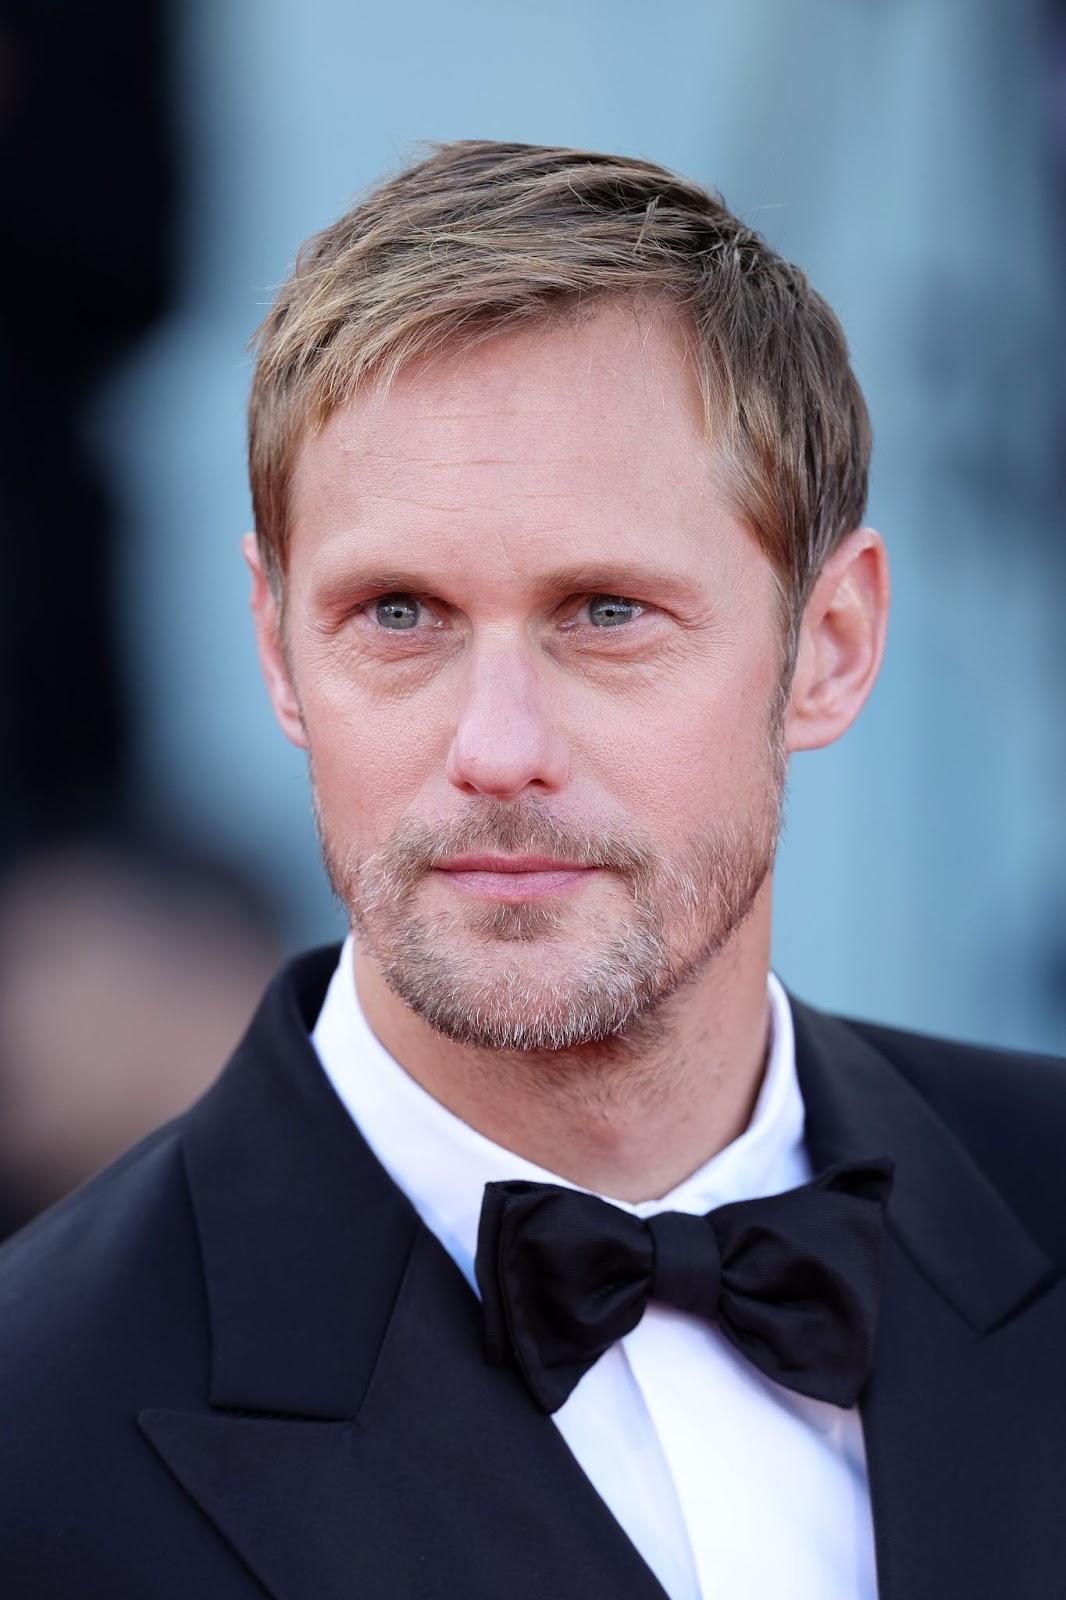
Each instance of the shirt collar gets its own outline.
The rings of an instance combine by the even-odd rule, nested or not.
[[[474,1286],[473,1266],[483,1190],[487,1182],[521,1179],[579,1187],[487,1139],[435,1100],[394,1060],[371,1030],[360,1005],[354,981],[353,940],[348,935],[311,1039],[333,1088],[377,1158]],[[770,1048],[762,1085],[746,1131],[664,1197],[636,1204],[611,1202],[641,1217],[669,1209],[698,1215],[720,1204],[781,1191],[806,1181],[811,1175],[803,1140],[804,1109],[796,1075],[793,1024],[788,999],[775,975],[769,974]]]

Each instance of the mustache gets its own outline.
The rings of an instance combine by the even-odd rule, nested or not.
[[[493,802],[473,807],[460,817],[432,822],[410,819],[400,824],[383,847],[358,865],[357,875],[369,909],[405,898],[420,878],[453,856],[478,853],[528,854],[617,872],[638,890],[652,880],[661,863],[657,851],[608,829],[581,830],[530,802],[505,807]]]

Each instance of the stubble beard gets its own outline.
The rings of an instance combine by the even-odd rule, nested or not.
[[[331,838],[316,796],[315,811],[326,872],[355,932],[391,989],[440,1034],[463,1046],[497,1052],[559,1052],[610,1040],[648,1016],[722,952],[746,919],[772,866],[780,831],[787,761],[777,718],[771,731],[767,780],[752,814],[692,837],[673,860],[629,834],[583,832],[564,823],[541,801],[471,801],[462,817],[437,824],[411,819],[400,824],[380,851],[363,857]],[[616,891],[592,909],[552,900],[491,904],[469,899],[449,910],[419,909],[418,892],[435,866],[466,853],[540,856],[600,869],[612,877]]]

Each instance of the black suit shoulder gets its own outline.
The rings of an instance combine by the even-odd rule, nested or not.
[[[945,1122],[1050,1256],[1066,1269],[1066,1059],[1011,1050],[995,1049],[847,1018],[846,1024],[877,1050]]]
[[[149,1136],[100,1174],[10,1238],[0,1250],[0,1374],[10,1361],[45,1352],[53,1344],[69,1362],[97,1356],[96,1336],[105,1325],[112,1332],[112,1315],[149,1316],[182,1259],[192,1268],[196,1250],[176,1123]]]

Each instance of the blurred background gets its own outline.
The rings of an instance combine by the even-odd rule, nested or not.
[[[997,1044],[1066,1052],[1066,546],[1062,509],[1066,484],[1066,2],[1046,0],[542,0],[535,7],[467,0],[376,6],[348,0],[5,0],[0,5],[0,510],[0,1200],[10,1227],[191,1099],[214,1076],[281,954],[341,932],[318,863],[302,760],[276,732],[257,673],[237,539],[250,520],[243,459],[248,340],[301,240],[426,140],[478,137],[579,145],[648,157],[721,189],[730,205],[808,272],[841,314],[873,415],[877,443],[871,517],[888,537],[896,577],[894,618],[885,673],[861,722],[837,748],[795,761],[778,885],[776,969],[803,998],[849,1013]]]

